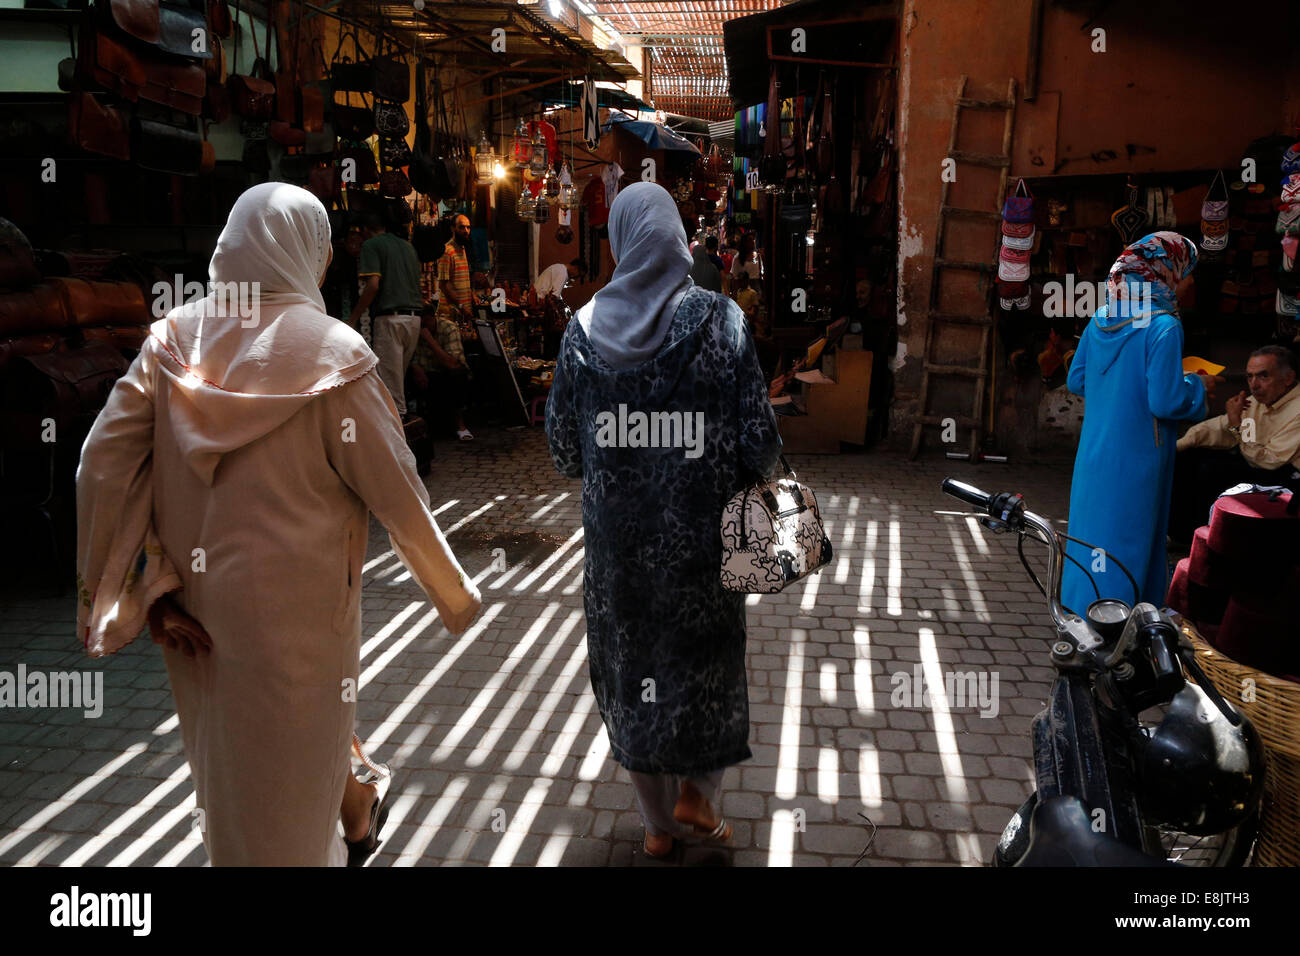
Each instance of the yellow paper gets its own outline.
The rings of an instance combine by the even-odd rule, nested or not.
[[[1193,374],[1200,372],[1216,376],[1225,370],[1225,366],[1211,362],[1198,356],[1188,356],[1183,359],[1183,370],[1185,374]]]

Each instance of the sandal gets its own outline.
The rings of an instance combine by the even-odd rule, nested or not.
[[[470,431],[467,429],[461,429],[457,431],[457,436],[460,441],[464,442],[473,440],[474,437]]]
[[[672,814],[676,821],[692,827],[696,836],[705,842],[725,844],[729,842],[734,834],[734,830],[727,820],[719,813],[715,826],[710,827],[706,824],[698,823],[688,810],[684,809],[680,798]],[[688,781],[684,781],[682,785],[682,797],[687,796],[687,788],[702,798],[697,789]],[[706,808],[712,809],[707,801],[703,801]]]
[[[669,835],[652,835],[647,830],[643,843],[643,849],[647,856],[658,859],[668,858],[675,848],[675,839]]]
[[[378,848],[383,841],[378,837],[389,815],[387,799],[392,778],[391,769],[386,765],[373,763],[361,747],[359,739],[353,735],[353,752],[367,768],[366,773],[357,780],[364,786],[376,784],[377,795],[370,812],[370,824],[366,835],[357,840],[345,840],[348,852],[347,867],[360,867]]]

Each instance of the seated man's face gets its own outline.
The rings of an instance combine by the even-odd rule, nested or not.
[[[1248,360],[1246,372],[1247,385],[1253,398],[1257,401],[1266,405],[1271,405],[1284,395],[1295,382],[1296,377],[1294,371],[1280,368],[1276,356],[1267,355],[1253,357]]]

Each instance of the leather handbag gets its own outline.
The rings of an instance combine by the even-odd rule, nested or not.
[[[124,112],[111,106],[100,104],[90,92],[70,93],[68,104],[68,128],[70,140],[82,149],[122,160],[130,160],[129,118]]]
[[[146,81],[139,91],[139,98],[196,116],[201,113],[207,82],[202,66],[195,63],[166,62],[160,59],[148,64],[146,70]]]
[[[1003,219],[1008,222],[1015,223],[1025,223],[1034,221],[1034,198],[1023,178],[1020,178],[1012,194],[1006,198],[1003,209]]]
[[[257,42],[257,32],[254,24],[251,32],[254,45],[255,60],[248,75],[233,72],[229,75],[227,86],[231,107],[235,113],[251,119],[268,120],[274,116],[275,86],[264,77],[265,63],[261,57]],[[236,46],[236,62],[238,53]]]
[[[376,104],[374,111],[374,126],[379,135],[394,138],[403,138],[410,132],[410,121],[403,106],[397,104],[381,102]]]
[[[396,198],[403,198],[410,195],[413,190],[407,175],[400,170],[392,169],[382,173],[380,178],[381,192],[386,196]]]
[[[387,197],[384,203],[384,209],[390,222],[399,225],[405,225],[411,223],[413,219],[411,208],[403,198]]]
[[[764,187],[772,189],[784,186],[787,164],[780,147],[780,83],[775,65],[772,69],[769,85],[769,92],[764,121],[765,135],[763,143],[763,154],[759,164],[759,181]]]
[[[0,293],[0,337],[15,337],[32,334],[64,331],[73,325],[65,300],[57,288],[49,283],[39,283],[25,290]]]
[[[737,493],[724,508],[721,522],[722,554],[721,583],[725,590],[744,593],[775,593],[825,566],[832,559],[832,545],[826,533],[815,496],[811,489],[799,481],[782,455],[781,462],[787,477],[758,482]]]
[[[416,68],[415,113],[415,129],[414,146],[408,170],[408,175],[413,188],[422,194],[439,198],[449,196],[448,192],[440,191],[445,187],[449,187],[450,183],[445,181],[445,168],[442,172],[444,178],[440,179],[432,152],[432,136],[428,125],[427,92],[425,71],[423,59],[418,58]]]
[[[332,124],[340,138],[356,141],[368,139],[375,132],[374,114],[371,109],[335,104],[332,110]]]
[[[204,62],[204,72],[209,82],[224,84],[228,78],[227,64],[224,46],[218,37],[210,35],[212,56]]]
[[[355,178],[350,181],[358,185],[372,185],[380,183],[380,176],[373,151],[367,145],[353,145],[343,148],[340,158],[345,161],[349,159],[353,161]]]
[[[209,77],[206,86],[205,94],[200,115],[217,123],[225,122],[234,114],[229,90],[225,82],[216,83]]]
[[[269,125],[269,138],[286,147],[294,147],[305,146],[307,134],[302,128],[280,120],[272,120]]]
[[[204,42],[199,49],[195,49],[196,33],[203,36],[206,42],[207,25],[205,12],[191,7],[187,4],[179,4],[162,0],[156,4],[159,12],[159,38],[153,45],[167,54],[189,60],[206,60],[213,56],[210,43]]]
[[[125,282],[103,282],[74,277],[54,277],[48,280],[63,300],[68,316],[75,325],[86,327],[102,325],[147,326],[153,321],[143,291],[136,284]]]
[[[321,200],[327,207],[338,198],[341,193],[338,167],[331,163],[329,164],[317,164],[310,169],[308,174],[306,188]]]
[[[100,89],[117,94],[126,100],[135,101],[148,79],[145,63],[124,41],[97,29],[90,15],[82,18],[74,72],[75,82],[84,89]]]
[[[371,62],[371,90],[376,98],[397,104],[404,104],[410,97],[410,72],[408,63],[395,47],[392,52],[375,57]]]
[[[108,326],[87,328],[80,331],[85,342],[92,344],[100,344],[118,349],[138,352],[143,346],[149,335],[148,328],[139,326]]]
[[[132,157],[137,164],[146,169],[182,175],[197,175],[201,169],[203,158],[202,139],[198,132],[149,119],[136,115],[132,121]]]
[[[127,34],[147,44],[155,44],[160,40],[161,20],[160,4],[157,0],[107,0],[102,6],[104,22],[110,22]]]
[[[412,162],[412,152],[404,139],[389,139],[381,136],[379,141],[380,161],[383,166],[389,168],[407,167]]]
[[[332,90],[336,92],[353,92],[372,93],[372,75],[371,60],[362,47],[356,29],[340,32],[339,44],[329,66],[329,76]],[[345,43],[351,37],[356,55],[356,60],[342,54]]]

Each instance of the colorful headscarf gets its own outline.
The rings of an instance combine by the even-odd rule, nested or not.
[[[1128,246],[1112,266],[1107,279],[1108,303],[1097,315],[1098,325],[1103,331],[1112,331],[1139,319],[1147,320],[1161,314],[1177,315],[1176,288],[1180,281],[1190,275],[1197,263],[1198,253],[1192,241],[1175,232],[1164,231],[1148,235]],[[1104,324],[1102,320],[1115,320],[1114,324]]]

